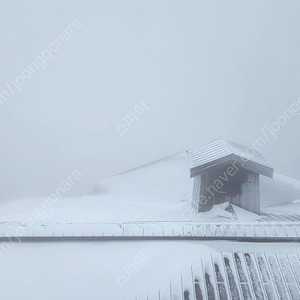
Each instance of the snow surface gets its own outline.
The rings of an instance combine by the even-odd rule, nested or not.
[[[179,242],[172,243],[168,242],[145,242],[141,243],[133,242],[121,243],[115,242],[101,243],[97,242],[83,243],[78,242],[60,243],[24,243],[17,245],[0,258],[1,269],[6,272],[0,272],[1,292],[1,299],[20,300],[26,299],[35,300],[70,300],[95,300],[136,299],[144,299],[147,295],[157,298],[159,289],[168,288],[170,281],[179,283],[181,276],[189,277],[191,265],[199,263],[199,258],[209,261],[210,253],[215,251],[208,246],[189,242],[185,243]],[[122,285],[118,283],[118,276],[126,274],[123,270],[130,262],[134,262],[136,256],[141,253],[146,256],[143,263],[137,266],[138,270],[131,273],[127,282],[121,281]]]
[[[131,242],[71,242],[29,243],[15,244],[4,256],[0,256],[0,263],[2,272],[0,272],[1,292],[0,299],[19,300],[27,299],[34,300],[96,300],[135,299],[146,300],[147,295],[149,300],[153,299],[157,300],[160,291],[162,298],[169,299],[171,282],[172,288],[172,293],[181,299],[182,290],[188,289],[193,294],[193,278],[197,278],[203,289],[204,272],[208,274],[215,290],[214,268],[212,260],[218,264],[228,290],[222,260],[227,257],[230,261],[233,274],[236,278],[236,273],[232,259],[233,252],[266,253],[271,256],[276,248],[276,254],[295,255],[299,247],[295,244],[256,244],[225,242],[208,242],[202,243],[190,241],[178,242],[163,241],[155,242]],[[142,253],[144,260],[134,264],[138,268],[129,274],[128,281],[120,283],[117,276],[124,275],[124,269]],[[245,276],[250,280],[246,271]]]
[[[177,221],[175,222],[200,221],[225,221],[234,220],[234,216],[229,212],[224,209],[228,206],[228,203],[214,206],[212,210],[206,213],[196,214],[192,208],[190,202],[184,201],[184,202],[165,204],[157,204],[149,202],[145,203],[141,202],[113,200],[106,196],[85,196],[87,197],[60,198],[58,202],[53,205],[53,209],[42,209],[45,198],[28,198],[5,202],[0,204],[0,222],[23,222],[27,223],[31,219],[37,220],[37,223],[110,223],[117,222],[121,223],[132,222]],[[257,215],[235,207],[235,209],[240,221],[252,220],[258,220],[261,218]]]
[[[268,178],[260,175],[260,183],[261,203],[262,207],[266,207],[275,206],[281,204],[288,204],[300,199],[300,180],[295,179],[281,174],[275,173],[273,179]]]

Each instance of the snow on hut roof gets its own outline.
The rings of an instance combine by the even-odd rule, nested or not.
[[[188,151],[187,152],[191,175],[193,177],[199,174],[208,169],[215,168],[225,163],[232,162],[236,161],[236,162],[240,163],[242,167],[253,172],[267,176],[272,177],[273,173],[273,169],[271,166],[257,150],[252,148],[247,147],[221,138],[214,141],[194,150]]]

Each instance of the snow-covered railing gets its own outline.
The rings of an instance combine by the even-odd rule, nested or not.
[[[158,222],[154,223],[124,223],[120,224],[110,223],[104,223],[84,224],[80,223],[74,224],[64,224],[58,223],[36,224],[0,223],[0,239],[27,238],[35,239],[42,238],[46,238],[50,240],[54,238],[63,239],[102,239],[106,238],[120,239],[124,238],[139,239],[201,239],[206,240],[210,239],[223,240],[276,241],[280,240],[291,241],[300,241],[300,222],[291,223],[287,222],[247,222],[231,223],[227,222],[219,223],[204,222],[200,224],[196,222],[180,223],[182,222]]]

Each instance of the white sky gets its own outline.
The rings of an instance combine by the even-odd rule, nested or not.
[[[21,86],[22,90],[0,107],[0,200],[32,195],[48,195],[68,176],[77,168],[84,177],[72,188],[71,193],[89,193],[97,180],[185,149],[191,149],[217,138],[222,137],[248,145],[262,135],[261,128],[274,122],[300,95],[300,1],[170,1],[70,1],[35,1],[2,1],[0,5],[0,93],[7,89],[6,81],[16,78],[76,18],[83,24],[54,55],[54,59],[44,69],[40,69]],[[259,150],[274,166],[277,171],[300,179],[299,140],[299,116],[295,116],[277,133],[277,137]],[[120,139],[115,125],[141,100],[152,110],[144,113]]]

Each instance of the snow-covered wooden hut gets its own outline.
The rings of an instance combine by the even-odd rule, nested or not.
[[[260,203],[259,180],[260,175],[266,176],[272,178],[273,176],[273,169],[270,165],[257,150],[222,139],[219,139],[192,151],[187,152],[189,162],[191,178],[194,178],[193,197],[194,208],[201,213],[212,209],[213,205],[229,202],[249,211],[260,214]]]

